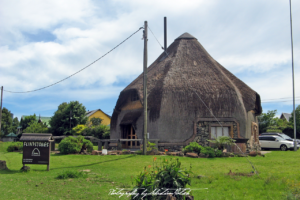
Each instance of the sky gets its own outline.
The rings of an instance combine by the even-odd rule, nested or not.
[[[19,0],[9,1],[0,0],[0,86],[4,86],[3,105],[17,117],[34,114],[51,117],[62,102],[79,101],[89,110],[101,109],[111,116],[120,92],[143,71],[143,48],[142,31],[138,32],[117,48],[95,63],[74,76],[53,86],[33,92],[23,93],[11,93],[6,91],[22,92],[39,89],[59,81],[87,66],[105,54],[144,25],[144,21],[148,21],[148,25],[158,40],[148,31],[148,66],[163,52],[159,44],[164,44],[163,18],[167,17],[168,46],[180,35],[187,32],[196,37],[203,46],[214,59],[257,92],[261,96],[263,112],[276,109],[278,118],[282,112],[291,113],[293,109],[292,94],[292,67],[289,0],[210,0],[191,0],[187,1],[179,0],[128,0],[124,1],[118,0],[101,1],[85,0]],[[295,86],[296,106],[300,104],[300,1],[292,1]]]

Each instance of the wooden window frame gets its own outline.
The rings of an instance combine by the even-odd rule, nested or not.
[[[209,136],[210,140],[214,140],[214,138],[212,138],[211,133],[211,127],[229,127],[229,135],[232,139],[234,134],[233,133],[233,124],[226,124],[221,126],[220,124],[209,124],[209,134],[210,132]],[[222,136],[223,134],[223,128],[222,130]]]

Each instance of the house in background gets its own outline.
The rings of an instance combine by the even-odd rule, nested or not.
[[[110,125],[111,120],[111,116],[110,116],[104,112],[100,109],[95,110],[89,111],[86,113],[86,117],[90,118],[89,119],[89,120],[94,117],[97,118],[103,119],[102,120],[101,124],[108,125]]]
[[[290,117],[291,119],[291,114],[287,113],[282,113],[280,117],[280,119],[285,120],[289,122]]]

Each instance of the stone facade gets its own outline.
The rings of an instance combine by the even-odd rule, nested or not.
[[[209,144],[210,143],[206,140],[212,139],[210,137],[210,127],[220,123],[222,126],[226,127],[230,127],[230,134],[232,138],[238,138],[238,123],[234,121],[230,121],[222,122],[224,121],[219,122],[215,121],[200,121],[196,123],[198,124],[197,125],[196,132],[197,130],[197,135],[193,141],[193,142],[197,142],[199,144],[203,146],[208,146]]]
[[[168,150],[168,152],[177,152],[182,151],[182,150],[184,146],[180,146],[176,145],[178,146],[174,145],[176,146],[159,146],[158,150],[164,152],[166,150]]]

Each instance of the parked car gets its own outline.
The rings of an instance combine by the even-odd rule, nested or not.
[[[293,141],[288,141],[282,138],[283,137],[275,136],[271,136],[265,135],[267,136],[259,136],[259,141],[262,149],[279,149],[283,151],[285,151],[289,149],[292,150],[294,149],[294,145]],[[299,146],[297,146],[297,149],[299,149]]]
[[[269,136],[273,135],[274,136],[278,136],[288,141],[294,141],[294,139],[293,139],[287,135],[283,133],[278,133],[272,132],[274,133],[263,133],[259,135],[262,136]],[[297,146],[298,145],[300,145],[300,140],[298,139],[296,139]]]

